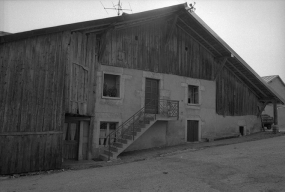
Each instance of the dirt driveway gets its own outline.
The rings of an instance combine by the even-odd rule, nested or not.
[[[285,136],[281,136],[260,140],[207,148],[200,150],[189,150],[166,154],[162,156],[145,160],[105,167],[72,171],[72,170],[50,175],[39,175],[12,179],[0,180],[0,191],[64,191],[167,191],[248,191],[252,192],[257,191],[285,191],[285,166],[284,162],[285,156],[284,150],[285,144]]]

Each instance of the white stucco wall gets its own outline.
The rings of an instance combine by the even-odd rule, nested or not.
[[[93,137],[94,152],[98,151],[98,143],[100,128],[100,121],[106,121],[106,120],[123,122],[144,106],[145,91],[145,78],[159,79],[159,92],[161,99],[179,100],[179,120],[174,121],[160,122],[155,123],[150,129],[128,148],[128,150],[135,150],[167,145],[173,145],[185,142],[187,141],[187,120],[199,120],[199,140],[201,141],[210,137],[219,137],[233,135],[239,133],[239,126],[244,126],[247,134],[253,132],[260,131],[261,124],[259,119],[255,116],[251,116],[225,117],[217,115],[215,107],[216,99],[216,83],[213,81],[202,80],[167,74],[162,74],[137,70],[120,68],[102,65],[97,74],[97,83],[96,113],[95,117],[96,125]],[[121,97],[118,99],[110,99],[102,98],[102,73],[111,73],[121,75]],[[191,105],[187,104],[188,85],[194,85],[199,86],[200,100],[199,105]]]

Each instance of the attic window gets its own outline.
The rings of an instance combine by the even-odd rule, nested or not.
[[[136,34],[135,39],[136,40],[138,40],[138,36]]]

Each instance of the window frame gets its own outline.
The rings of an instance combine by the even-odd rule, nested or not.
[[[193,105],[195,106],[200,105],[201,101],[200,92],[200,87],[201,86],[197,85],[188,84],[187,87],[187,105]],[[196,99],[198,100],[197,103],[195,103],[189,102],[189,95],[190,87],[195,88],[195,87],[197,88],[196,93],[194,91],[194,101],[195,99],[195,95],[197,92],[197,97]]]
[[[119,99],[123,98],[121,97],[122,95],[121,90],[122,86],[121,88],[122,84],[122,75],[120,74],[109,72],[103,72],[102,81],[101,93],[101,97],[104,99],[112,99],[117,100],[115,99]],[[108,96],[104,96],[104,90],[105,78],[105,74],[108,75],[119,76],[115,78],[118,78],[118,81],[116,81],[116,85],[118,92],[118,96],[114,97]],[[118,83],[118,88],[117,86]]]
[[[118,129],[117,128],[119,127],[120,122],[116,121],[100,121],[99,124],[100,125],[99,128],[99,134],[98,143],[99,147],[104,147],[108,146],[108,142],[107,138],[108,136],[111,132],[111,130],[113,131]],[[101,132],[101,125],[104,124],[106,123],[106,130],[105,137],[100,136],[102,135]],[[111,129],[110,129],[111,124],[115,124],[115,129]],[[116,140],[117,136],[113,137],[115,138],[111,138],[114,139]],[[103,144],[101,144],[101,141],[103,141]]]

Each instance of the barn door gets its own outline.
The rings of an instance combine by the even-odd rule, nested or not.
[[[64,127],[63,138],[63,158],[66,159],[71,159],[76,160],[78,159],[78,155],[79,137],[79,121],[75,122],[66,122]]]
[[[158,108],[159,90],[159,81],[155,79],[148,79],[147,77],[146,81],[145,86],[146,84],[145,91],[145,109],[146,113],[150,113],[157,114],[158,112]]]
[[[194,142],[199,140],[198,138],[199,134],[199,130],[198,125],[199,125],[199,121],[195,120],[188,120],[187,123],[187,141],[190,142]]]

